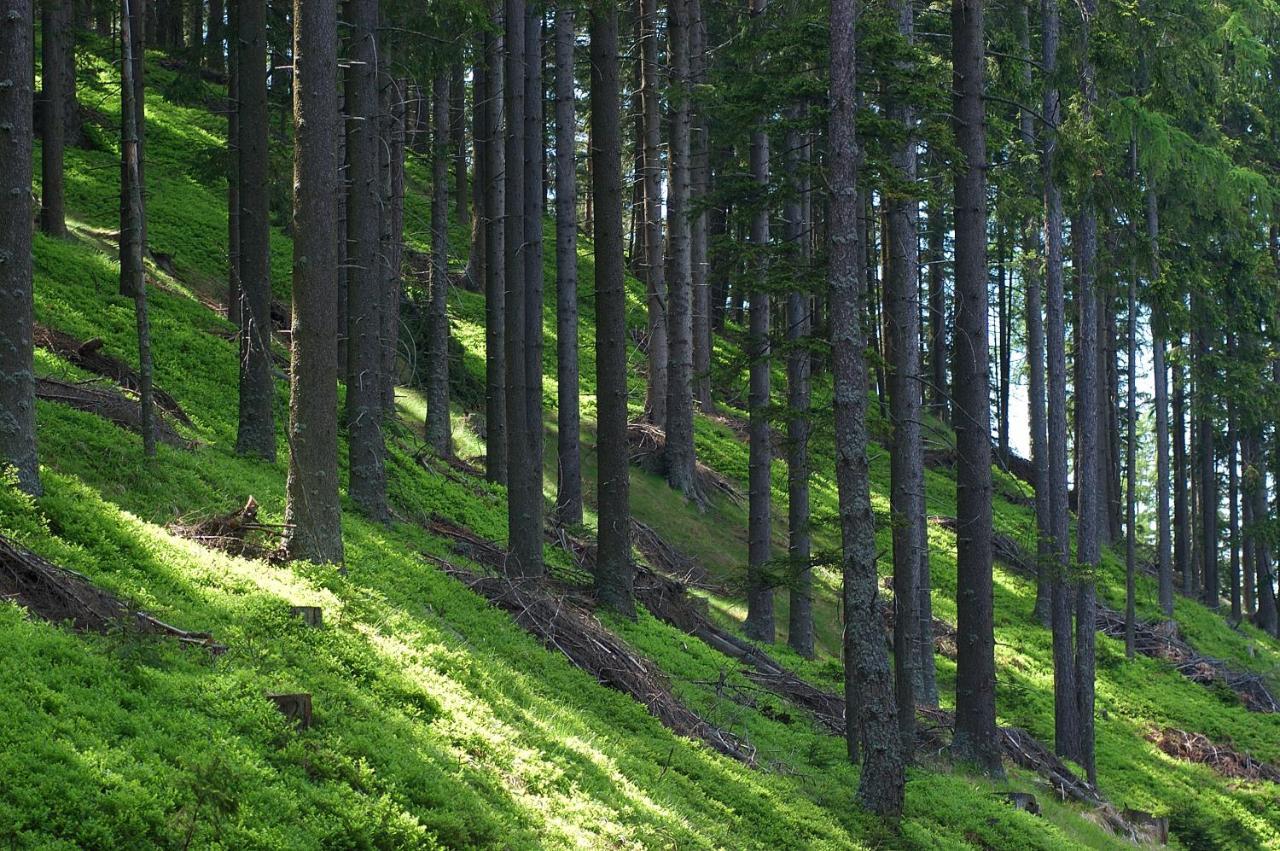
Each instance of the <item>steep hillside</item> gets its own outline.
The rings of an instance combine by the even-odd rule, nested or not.
[[[852,806],[857,772],[844,758],[844,743],[793,705],[744,676],[741,664],[643,611],[635,624],[604,615],[601,621],[664,672],[675,694],[708,722],[750,744],[756,763],[748,767],[667,730],[635,700],[599,684],[441,569],[438,560],[469,566],[430,522],[446,520],[494,542],[506,539],[503,492],[470,474],[420,456],[422,400],[410,386],[399,392],[402,422],[389,430],[389,476],[396,521],[385,527],[344,515],[349,572],[219,553],[168,528],[234,510],[254,496],[263,526],[282,522],[286,447],[275,465],[236,457],[236,350],[216,303],[225,275],[225,201],[217,88],[169,68],[157,55],[149,68],[148,161],[151,248],[163,262],[150,268],[157,384],[179,401],[192,423],[176,427],[194,448],[161,446],[157,459],[144,460],[137,437],[93,415],[43,400],[38,413],[46,495],[33,503],[0,486],[0,532],[179,627],[211,632],[223,654],[129,631],[79,632],[29,618],[14,604],[0,609],[0,835],[18,847],[805,847],[1124,847],[1093,809],[1058,802],[1039,775],[1010,764],[1005,784],[969,778],[926,749],[910,776],[902,824],[877,824]],[[1101,793],[1116,806],[1169,816],[1175,846],[1280,848],[1280,785],[1227,778],[1211,768],[1167,756],[1148,736],[1170,729],[1197,732],[1272,764],[1280,763],[1280,715],[1248,712],[1230,690],[1199,685],[1160,659],[1124,660],[1122,644],[1099,637],[1098,755]],[[67,185],[73,240],[36,239],[36,319],[129,361],[136,357],[132,304],[117,294],[113,233],[117,226],[116,81],[109,63],[83,50],[80,99],[103,128],[90,133],[100,148],[69,152]],[[717,622],[734,628],[741,615],[746,506],[717,494],[702,511],[673,497],[661,480],[636,470],[631,481],[636,516],[706,571],[703,593]],[[1053,730],[1049,637],[1030,620],[1033,582],[1003,563],[995,575],[1000,720],[1049,741]],[[1181,634],[1199,651],[1277,681],[1280,647],[1246,626],[1235,629],[1191,600],[1177,601]],[[458,438],[462,457],[480,454],[467,390],[483,379],[482,300],[461,290],[452,296]],[[820,659],[806,662],[778,647],[768,652],[819,687],[839,691],[837,576],[819,571]],[[700,458],[731,481],[745,481],[746,451],[728,407],[723,418],[699,418]],[[930,526],[935,616],[955,623],[954,536],[943,523]],[[813,486],[818,548],[836,545],[830,436],[819,430]],[[1016,480],[1000,475],[997,526],[1014,541],[1034,550],[1033,523]],[[299,691],[313,695],[314,725],[295,731],[263,695]],[[411,164],[407,235],[423,249],[426,171]],[[717,352],[717,377],[730,399],[742,381],[744,361],[731,336]],[[954,516],[954,480],[941,468],[928,475],[929,513]],[[872,488],[887,554],[887,454],[875,449]],[[591,251],[585,242],[579,250],[583,340],[592,338]],[[39,374],[76,382],[92,377],[60,357],[40,351]],[[587,343],[582,369],[586,448],[592,449],[593,359]],[[290,244],[282,230],[273,236],[274,284],[287,294]],[[1108,556],[1099,586],[1111,607],[1121,606],[1121,566]],[[570,554],[549,543],[547,558],[566,584],[582,580]],[[554,401],[554,315],[545,311],[548,404]],[[311,630],[288,614],[297,604],[322,607],[324,628]],[[1003,794],[1033,792],[1043,811],[1039,817],[1013,809]],[[1140,615],[1156,618],[1154,584],[1140,582]],[[937,657],[944,704],[948,703],[955,666]],[[785,469],[774,472],[778,506],[785,506]],[[638,286],[630,317],[637,330],[644,322]],[[284,423],[287,387],[279,382],[277,421]],[[584,464],[591,495],[595,468],[589,450]],[[453,243],[460,267],[466,238],[457,231]]]

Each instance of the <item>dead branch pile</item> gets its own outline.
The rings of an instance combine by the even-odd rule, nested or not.
[[[1204,735],[1172,728],[1151,730],[1146,736],[1147,740],[1153,743],[1165,753],[1178,759],[1206,765],[1225,777],[1255,781],[1264,780],[1280,784],[1280,768],[1258,760],[1246,753],[1215,743]]]
[[[1233,691],[1249,711],[1271,713],[1280,712],[1280,704],[1260,675],[1234,670],[1225,661],[1200,654],[1177,634],[1176,625],[1139,620],[1135,626],[1135,649],[1144,655],[1169,662],[1180,673],[1193,681],[1206,686],[1221,684]],[[996,559],[1026,576],[1035,576],[1035,558],[1011,536],[995,533],[993,537],[993,549]],[[1123,640],[1125,633],[1125,619],[1122,613],[1100,604],[1097,608],[1097,629],[1110,637]],[[954,531],[956,519],[948,517],[932,517],[931,521]]]
[[[674,578],[686,585],[703,588],[710,587],[708,575],[705,569],[694,559],[670,545],[653,528],[638,520],[632,518],[631,525],[632,544],[651,566],[663,574]]]
[[[86,383],[71,383],[49,378],[37,378],[36,387],[37,398],[67,405],[76,409],[97,415],[121,427],[141,433],[141,405],[114,389]],[[188,450],[194,448],[195,444],[181,437],[163,416],[155,416],[156,439],[169,445]]]
[[[659,669],[598,622],[583,604],[552,593],[541,581],[477,575],[442,560],[436,561],[445,571],[512,615],[515,621],[549,648],[561,652],[576,666],[606,685],[631,696],[640,702],[667,727],[681,735],[702,740],[719,752],[748,765],[755,765],[755,751],[745,741],[708,723],[677,699]]]
[[[658,475],[665,475],[665,452],[666,440],[665,433],[658,425],[642,422],[633,422],[628,424],[627,432],[630,463],[648,472]],[[698,461],[696,467],[699,488],[706,494],[718,492],[739,503],[743,500],[742,493],[732,481]]]
[[[254,559],[272,556],[278,544],[269,537],[277,535],[285,528],[281,525],[260,523],[258,519],[258,504],[251,495],[243,507],[235,511],[191,522],[179,520],[169,524],[168,529],[178,535],[198,542],[207,547],[225,552],[231,555]]]
[[[99,337],[82,342],[71,335],[53,328],[36,324],[33,335],[35,345],[56,354],[77,367],[109,379],[130,391],[137,392],[140,385],[140,378],[137,372],[124,361],[104,351],[104,343]],[[153,394],[156,405],[186,425],[193,424],[176,400],[163,390],[153,387]]]
[[[433,516],[426,525],[426,530],[431,534],[448,539],[454,552],[475,563],[500,573],[505,569],[507,554],[499,545],[443,518]]]
[[[53,623],[70,622],[76,630],[106,633],[120,627],[131,627],[141,632],[171,637],[183,643],[203,646],[216,656],[227,648],[216,643],[208,633],[186,631],[162,622],[145,612],[133,609],[113,594],[97,586],[82,574],[54,564],[0,535],[0,598],[16,602],[33,615]]]

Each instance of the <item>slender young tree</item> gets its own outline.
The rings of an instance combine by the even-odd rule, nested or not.
[[[269,201],[270,192],[269,123],[266,70],[267,47],[266,0],[246,0],[235,5],[238,28],[236,57],[237,109],[238,245],[240,300],[236,310],[240,319],[239,391],[237,453],[272,460],[276,457],[274,410],[275,384],[272,373],[271,342],[270,218]]]
[[[830,10],[830,95],[827,139],[830,156],[830,257],[829,272],[836,445],[836,467],[842,547],[844,626],[845,697],[851,715],[847,734],[850,757],[856,760],[860,738],[864,760],[858,788],[858,803],[880,816],[894,816],[902,811],[905,771],[891,675],[876,604],[876,545],[868,482],[866,412],[868,387],[862,319],[866,297],[857,219],[860,207],[856,168],[860,159],[856,138],[856,30],[859,4],[854,0],[832,0]]]
[[[500,36],[487,32],[483,37],[486,68],[486,97],[484,103],[486,134],[484,143],[486,166],[485,242],[486,260],[484,265],[485,319],[486,478],[490,481],[505,484],[507,480],[506,443],[505,277],[506,261],[505,219],[506,179],[504,173],[505,151],[502,135],[504,92],[504,71]],[[501,6],[495,6],[495,22],[501,25]]]
[[[134,297],[133,282],[146,278],[142,265],[147,253],[147,231],[145,219],[146,187],[145,178],[145,100],[144,23],[146,19],[146,0],[130,0],[133,19],[129,28],[131,41],[128,52],[132,59],[127,76],[121,68],[122,82],[127,77],[131,82],[132,90],[129,95],[141,120],[135,122],[137,157],[136,169],[139,188],[140,205],[136,209],[129,198],[132,190],[129,166],[122,154],[121,159],[120,206],[120,234],[138,232],[142,246],[138,255],[138,268],[133,268],[134,259],[124,245],[122,235],[120,249],[120,295]],[[122,6],[121,19],[121,38],[124,32],[124,14]],[[131,218],[136,212],[141,218],[136,221]],[[126,53],[121,44],[121,56]]]
[[[954,401],[957,450],[957,627],[959,632],[956,680],[956,726],[952,749],[957,758],[994,775],[1002,772],[996,728],[992,564],[992,492],[991,471],[986,242],[985,114],[983,100],[984,26],[982,4],[976,0],[954,0],[952,8],[954,132],[961,159],[955,180],[955,263],[956,341],[953,352]]]
[[[1154,397],[1156,428],[1157,481],[1158,592],[1160,608],[1166,618],[1173,617],[1174,597],[1171,526],[1170,521],[1170,477],[1168,368],[1166,362],[1166,346],[1160,312],[1153,306],[1151,318],[1151,333],[1153,344]],[[1159,245],[1159,208],[1156,190],[1149,177],[1145,194],[1146,208],[1146,229],[1151,263],[1150,282],[1153,286],[1160,280],[1161,272]]]
[[[41,199],[40,220],[41,230],[50,236],[63,237],[67,233],[65,220],[63,166],[66,131],[68,57],[73,54],[70,0],[44,0],[41,15],[42,90],[41,143]]]
[[[144,455],[150,457],[156,455],[156,431],[152,384],[153,371],[149,319],[143,260],[146,216],[140,163],[143,116],[142,105],[137,95],[141,88],[134,75],[142,60],[133,51],[140,46],[136,36],[144,26],[145,14],[142,0],[124,0],[121,16],[122,76],[122,142],[121,151],[125,180],[124,191],[128,212],[122,212],[122,220],[130,222],[130,230],[120,232],[121,257],[129,261],[121,264],[121,290],[131,295],[134,301],[139,357],[139,376],[138,387],[141,427]],[[126,268],[131,278],[126,282],[124,278]]]
[[[598,401],[597,425],[598,455],[597,499],[599,523],[595,589],[600,601],[629,616],[634,616],[633,580],[634,568],[630,555],[629,458],[626,435],[627,428],[626,299],[623,263],[621,145],[618,39],[618,14],[615,0],[592,0],[590,7],[590,140],[591,178],[597,207],[593,222],[595,248],[596,350]]]
[[[670,265],[667,286],[667,335],[669,344],[664,462],[668,484],[687,498],[700,502],[702,498],[697,482],[693,422],[693,324],[692,320],[693,272],[691,262],[690,173],[691,142],[690,61],[689,51],[690,31],[688,0],[669,0],[668,42],[671,70],[669,97],[671,104],[668,208]]]
[[[0,468],[14,466],[20,489],[37,496],[42,492],[37,454],[36,413],[33,355],[33,291],[31,189],[32,181],[34,60],[32,43],[33,11],[31,0],[13,0],[0,18],[0,79],[11,83],[0,87]]]
[[[336,207],[338,188],[336,141],[339,131],[337,92],[337,18],[335,5],[293,0],[294,234],[289,438],[290,456],[286,495],[284,550],[290,558],[322,563],[342,563],[343,557],[338,481],[337,406],[337,366],[332,343],[336,337],[337,261]]]
[[[558,477],[555,513],[560,523],[581,524],[583,517],[583,503],[580,446],[580,390],[578,324],[576,133],[575,100],[575,43],[576,35],[573,4],[562,2],[555,9],[555,150],[557,365],[557,462]]]
[[[1127,363],[1128,369],[1126,403],[1126,515],[1125,526],[1126,548],[1126,585],[1125,638],[1126,658],[1132,660],[1135,654],[1136,636],[1137,504],[1137,409],[1136,378],[1138,373],[1137,352],[1137,274],[1136,266],[1131,272],[1128,283],[1127,322]]]
[[[440,458],[452,457],[452,444],[449,400],[448,239],[450,132],[450,79],[441,71],[433,82],[433,176],[431,214],[432,245],[429,305],[427,319],[427,392],[426,437],[428,443]]]

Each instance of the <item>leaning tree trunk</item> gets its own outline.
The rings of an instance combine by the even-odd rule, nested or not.
[[[72,48],[69,42],[72,37],[70,0],[44,0],[41,18],[42,81],[41,160],[41,198],[40,221],[42,231],[50,236],[63,237],[67,234],[64,209],[64,170],[63,165],[66,133],[67,67]]]
[[[978,0],[955,0],[952,6],[955,137],[961,156],[955,191],[955,258],[956,343],[953,348],[954,401],[957,454],[957,619],[956,724],[952,750],[956,757],[992,774],[1001,774],[1000,748],[996,733],[992,566],[992,514],[986,246],[986,149],[983,95],[984,32],[982,6]]]
[[[687,498],[702,501],[697,482],[693,424],[693,347],[690,194],[691,117],[690,98],[690,29],[688,0],[669,0],[668,49],[671,63],[670,175],[667,201],[669,226],[669,255],[671,259],[668,282],[667,331],[669,346],[664,461],[668,484]]]
[[[33,320],[32,224],[30,188],[32,181],[34,59],[32,45],[33,10],[31,0],[14,0],[0,19],[0,79],[11,81],[11,85],[0,87],[0,462],[15,467],[20,489],[35,496],[42,492],[37,458],[32,326]]]
[[[452,453],[449,395],[448,248],[448,218],[449,196],[448,173],[450,153],[450,78],[441,72],[433,83],[433,178],[431,212],[432,245],[429,304],[427,314],[427,339],[426,389],[427,411],[425,429],[427,442],[439,458],[450,458]]]
[[[284,550],[290,558],[322,563],[342,563],[343,554],[338,483],[337,406],[337,373],[333,342],[336,337],[337,263],[336,205],[338,178],[335,142],[340,129],[336,95],[337,25],[335,6],[293,0],[294,197],[293,230],[292,346],[290,378],[289,471],[287,476]]]
[[[507,480],[505,323],[505,228],[506,178],[504,174],[505,150],[501,136],[505,88],[500,37],[487,31],[483,38],[486,66],[486,134],[484,147],[486,160],[485,249],[485,411],[486,478],[490,481],[505,484]],[[494,19],[500,23],[500,12],[495,8]]]
[[[237,118],[238,233],[239,255],[238,279],[241,295],[237,310],[240,319],[239,398],[236,452],[273,461],[277,455],[274,414],[275,383],[271,353],[270,194],[268,143],[269,124],[266,71],[266,0],[246,0],[235,5],[238,29],[236,36]]]
[[[842,547],[845,684],[846,704],[852,713],[846,731],[851,758],[855,757],[860,737],[864,754],[858,792],[859,803],[878,815],[894,817],[902,811],[905,781],[904,758],[897,722],[893,686],[877,605],[875,522],[870,503],[867,453],[866,411],[868,388],[862,320],[866,297],[858,221],[859,207],[856,167],[860,159],[856,141],[856,0],[831,0],[830,105],[828,124],[831,241],[828,277],[830,288],[837,480]]]
[[[555,14],[555,157],[557,354],[557,464],[558,476],[555,514],[560,523],[581,524],[583,517],[583,503],[580,446],[580,393],[578,321],[576,140],[574,55],[575,39],[574,11],[571,4],[563,3],[557,6]]]
[[[591,177],[598,208],[594,218],[596,323],[598,476],[597,483],[598,545],[594,582],[597,598],[628,616],[634,616],[633,580],[634,568],[630,555],[629,469],[627,439],[627,363],[626,296],[622,250],[622,196],[618,37],[618,13],[614,0],[597,0],[590,5],[590,65]]]

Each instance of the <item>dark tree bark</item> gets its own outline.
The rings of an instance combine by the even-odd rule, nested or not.
[[[384,265],[385,278],[381,316],[381,405],[383,417],[395,417],[395,388],[398,378],[400,313],[402,294],[402,276],[404,217],[404,184],[406,112],[404,94],[407,90],[406,81],[400,77],[390,82],[391,97],[387,117],[387,138],[383,144],[387,153],[388,173],[386,177],[388,194],[384,204],[387,240],[382,249],[386,256]]]
[[[596,347],[597,360],[598,552],[594,582],[597,598],[626,615],[634,616],[633,582],[634,568],[630,556],[629,469],[627,439],[626,297],[622,251],[622,197],[618,38],[618,13],[614,0],[595,0],[590,6],[590,68],[591,174],[593,193],[599,204],[593,224],[595,249]]]
[[[269,121],[266,81],[266,0],[247,0],[237,4],[237,92],[239,97],[237,123],[238,163],[239,282],[241,295],[238,311],[240,319],[239,395],[237,453],[272,460],[276,457],[274,414],[275,381],[272,375],[271,340],[270,220],[269,199],[270,188],[268,144]]]
[[[203,0],[190,0],[187,6],[187,26],[186,47],[193,60],[198,63],[202,58],[204,34],[204,7]]]
[[[382,362],[381,331],[385,284],[380,240],[382,221],[380,182],[378,116],[380,110],[378,80],[380,56],[378,34],[378,0],[346,0],[344,17],[350,29],[349,60],[345,82],[347,109],[346,145],[348,165],[346,204],[346,258],[347,308],[345,333],[347,339],[345,363],[341,364],[346,376],[346,422],[348,433],[349,494],[360,512],[379,521],[387,517],[381,384]]]
[[[767,572],[771,557],[772,513],[771,471],[772,451],[768,410],[771,399],[771,354],[769,346],[771,318],[771,298],[765,290],[757,289],[751,292],[747,352],[749,367],[749,455],[748,488],[749,509],[747,598],[748,606],[745,629],[748,638],[773,643],[775,634],[773,581]],[[767,129],[759,122],[751,135],[749,158],[750,176],[763,200],[770,181],[770,147]],[[765,254],[769,241],[769,209],[762,203],[753,215],[750,228],[750,241],[760,255],[752,274],[761,282],[769,276]],[[752,14],[762,15],[769,0],[752,0]]]
[[[1202,574],[1204,580],[1202,601],[1211,608],[1216,609],[1220,607],[1220,586],[1218,564],[1218,488],[1215,453],[1216,431],[1211,412],[1213,401],[1209,377],[1211,347],[1210,330],[1202,325],[1195,334],[1198,371],[1196,389],[1196,405],[1199,411],[1198,422],[1199,444],[1198,448],[1200,499]],[[1203,316],[1205,307],[1201,302],[1197,315]],[[1201,301],[1195,298],[1193,305]]]
[[[1187,480],[1189,476],[1186,445],[1185,390],[1185,370],[1180,360],[1173,363],[1173,398],[1172,403],[1173,427],[1174,539],[1174,566],[1182,581],[1183,594],[1193,594],[1194,582],[1191,564],[1191,546],[1192,532],[1189,513]],[[1175,344],[1181,350],[1183,340],[1180,332]]]
[[[542,574],[544,437],[542,396],[543,376],[543,290],[544,282],[543,245],[543,224],[545,208],[545,132],[543,66],[543,16],[540,4],[526,4],[525,45],[525,95],[524,242],[522,249],[524,264],[524,378],[527,431],[523,435],[524,486],[527,494],[525,520],[526,525],[521,534],[521,564]]]
[[[908,750],[914,748],[916,691],[921,679],[922,653],[932,653],[932,636],[923,644],[922,625],[918,613],[918,582],[928,556],[921,416],[920,309],[918,278],[918,199],[897,193],[886,202],[886,353],[889,366],[890,414],[893,431],[891,458],[891,506],[893,539],[894,643],[894,670],[901,737]],[[905,136],[891,152],[891,164],[902,187],[914,187],[917,174],[915,126],[916,116],[903,94],[887,84],[885,110],[889,120],[902,125]],[[914,12],[911,0],[894,0],[891,8],[897,19],[898,31],[908,43],[914,41]],[[911,69],[904,64],[900,71],[908,75]]]
[[[70,0],[44,0],[41,16],[42,89],[41,142],[41,198],[40,223],[43,233],[56,237],[66,237],[64,205],[64,158],[66,127],[67,80],[74,75]]]
[[[427,342],[426,387],[427,412],[425,425],[427,442],[440,458],[452,457],[449,391],[448,252],[449,163],[450,155],[450,78],[441,72],[433,82],[433,178],[431,212],[432,249],[429,304],[427,314]]]
[[[454,201],[457,220],[464,228],[471,226],[470,199],[467,151],[465,109],[465,88],[464,67],[460,61],[451,66],[448,79],[450,96],[448,112],[449,146],[452,153],[454,169]]]
[[[687,498],[700,502],[702,498],[697,482],[693,424],[693,343],[690,195],[691,117],[690,94],[690,28],[688,0],[669,0],[668,43],[671,79],[669,99],[671,104],[668,209],[669,255],[667,332],[669,344],[664,462],[668,484]]]
[[[1010,273],[1006,255],[1008,248],[1008,230],[997,216],[996,230],[997,304],[997,325],[996,334],[998,350],[997,355],[998,372],[997,387],[998,418],[997,423],[997,441],[1001,457],[1007,457],[1009,450],[1009,409],[1011,370],[1010,341],[1011,337],[1011,313],[1008,306]]]
[[[1080,462],[1076,478],[1078,499],[1077,555],[1080,571],[1076,581],[1076,697],[1078,728],[1075,758],[1084,767],[1089,781],[1096,784],[1094,749],[1094,721],[1096,588],[1093,574],[1100,561],[1100,546],[1106,521],[1107,473],[1102,467],[1105,453],[1101,441],[1107,439],[1107,432],[1101,428],[1103,414],[1100,382],[1106,382],[1104,348],[1099,341],[1101,290],[1097,277],[1097,215],[1091,190],[1086,190],[1075,223],[1078,229],[1080,322],[1078,355],[1079,373],[1076,400],[1081,426],[1078,436]],[[1082,0],[1081,61],[1082,120],[1089,123],[1097,97],[1095,71],[1090,52],[1090,30],[1096,15],[1096,0]]]
[[[1237,464],[1237,433],[1234,410],[1229,418],[1227,436],[1228,486],[1228,497],[1229,505],[1227,534],[1230,558],[1229,563],[1229,586],[1231,606],[1231,617],[1234,622],[1239,622],[1243,617],[1239,531],[1240,510],[1239,505],[1239,478]]]
[[[1250,431],[1246,429],[1239,436],[1239,446],[1241,471],[1239,483],[1240,487],[1241,525],[1240,531],[1242,555],[1243,595],[1245,615],[1252,621],[1257,613],[1254,582],[1255,576],[1256,554],[1253,532],[1253,501],[1250,487],[1251,443]]]
[[[1259,431],[1255,430],[1250,435],[1251,481],[1250,496],[1254,526],[1251,532],[1254,538],[1255,571],[1257,594],[1257,612],[1254,621],[1256,627],[1274,636],[1280,635],[1280,619],[1277,615],[1276,598],[1268,544],[1263,529],[1258,527],[1268,516],[1266,472],[1266,460],[1263,448],[1263,441]]]
[[[129,166],[121,155],[120,234],[138,232],[141,246],[138,256],[138,269],[133,268],[134,259],[125,248],[122,235],[120,249],[120,295],[133,297],[133,281],[145,279],[142,263],[147,253],[147,229],[144,215],[146,199],[145,166],[145,126],[144,23],[146,15],[146,0],[131,0],[130,5],[134,12],[132,24],[129,28],[131,41],[128,52],[132,58],[128,76],[132,85],[131,97],[140,120],[135,123],[137,155],[136,169],[141,205],[137,208],[142,220],[134,221],[131,217],[136,211],[129,198],[130,186]],[[121,34],[123,39],[124,28],[122,12]],[[126,76],[122,68],[122,80]],[[122,43],[122,57],[125,51]]]
[[[507,445],[505,396],[506,378],[505,343],[505,194],[506,178],[504,174],[505,151],[501,136],[504,96],[502,53],[499,36],[487,33],[483,37],[487,69],[485,110],[486,120],[485,156],[486,160],[486,229],[485,296],[486,478],[491,482],[505,483],[507,479],[506,449]]]
[[[930,408],[933,414],[945,423],[950,421],[950,409],[948,372],[949,358],[947,336],[945,249],[946,219],[940,188],[929,207],[927,220],[928,290],[930,386]]]
[[[228,320],[239,329],[242,319],[242,289],[240,279],[240,256],[239,133],[239,75],[238,44],[239,40],[238,3],[232,2],[228,8],[228,125],[227,149],[228,217],[228,285],[226,305]]]
[[[0,88],[0,466],[14,466],[20,489],[34,496],[42,493],[37,452],[36,409],[33,356],[33,291],[31,189],[33,174],[33,117],[34,63],[32,38],[34,9],[30,0],[13,0],[0,18],[0,79],[11,83]]]
[[[555,513],[561,523],[580,524],[583,518],[583,504],[580,447],[580,391],[578,325],[577,224],[575,84],[574,70],[575,24],[573,7],[568,3],[559,3],[555,12],[555,161],[557,329],[557,432],[558,482]]]
[[[976,0],[956,0],[952,6],[954,88],[953,105],[955,137],[962,159],[956,174],[955,227],[956,344],[953,353],[954,398],[957,448],[957,625],[959,635],[956,680],[956,724],[952,750],[956,757],[994,775],[1002,772],[995,720],[995,683],[991,533],[992,507],[988,341],[988,309],[986,267],[986,147],[983,96],[984,29],[981,3]]]
[[[1153,343],[1154,399],[1156,418],[1157,490],[1157,523],[1158,593],[1161,610],[1166,617],[1173,617],[1174,595],[1171,528],[1170,521],[1170,477],[1168,368],[1166,362],[1165,330],[1161,321],[1159,310],[1152,308],[1151,331]],[[1146,229],[1151,258],[1150,283],[1154,284],[1160,280],[1159,227],[1159,213],[1157,192],[1148,179],[1146,194]]]
[[[703,413],[714,411],[711,377],[712,334],[710,289],[708,283],[708,236],[709,218],[705,203],[709,187],[709,125],[704,113],[696,101],[692,105],[693,111],[691,170],[691,234],[690,257],[693,292],[692,322],[693,344],[693,379],[694,397]],[[690,15],[689,49],[691,83],[696,87],[707,81],[707,30],[700,0],[688,0]]]
[[[661,98],[658,89],[658,13],[657,0],[641,0],[641,57],[642,79],[641,91],[644,167],[644,185],[645,257],[640,277],[646,283],[648,303],[648,352],[649,370],[645,408],[647,420],[665,429],[666,417],[669,345],[667,337],[666,312],[667,291],[663,246],[660,148],[661,142]]]
[[[337,366],[333,347],[336,336],[337,252],[336,214],[338,187],[336,139],[340,131],[337,104],[337,26],[335,5],[293,1],[294,125],[294,174],[292,326],[289,441],[290,458],[286,497],[284,550],[290,558],[322,563],[341,563],[343,558],[337,460]]]
[[[846,705],[859,711],[846,727],[850,757],[855,760],[860,738],[864,755],[858,790],[858,803],[880,816],[896,816],[902,810],[905,780],[904,762],[891,674],[878,614],[875,529],[868,484],[866,412],[868,386],[862,318],[866,297],[859,240],[857,170],[860,157],[856,140],[856,26],[859,4],[854,0],[831,0],[830,105],[828,125],[831,236],[829,269],[836,446],[836,466],[842,546],[845,685]]]
[[[787,374],[788,568],[789,609],[788,645],[802,656],[813,657],[814,651],[809,478],[811,474],[809,439],[811,427],[811,299],[804,277],[810,261],[803,202],[806,185],[804,154],[806,150],[797,129],[787,131],[784,165],[789,191],[784,211],[784,238],[798,277],[786,298]],[[790,117],[795,121],[803,115],[800,107],[792,109]]]
[[[223,72],[225,65],[226,36],[224,25],[224,0],[209,0],[208,26],[206,44],[206,63],[210,69],[216,72]],[[230,0],[233,5],[236,0]]]
[[[1136,638],[1137,502],[1137,414],[1136,379],[1138,372],[1137,349],[1137,272],[1135,264],[1128,281],[1127,324],[1127,347],[1126,464],[1126,515],[1125,526],[1126,548],[1126,619],[1125,636],[1126,658],[1134,659]]]

